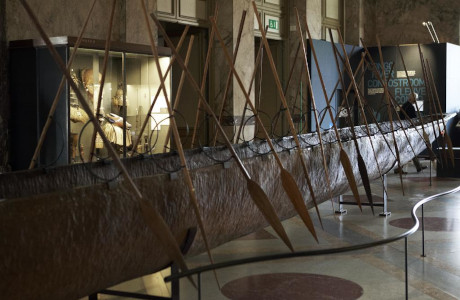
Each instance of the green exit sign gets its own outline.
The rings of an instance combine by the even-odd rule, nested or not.
[[[270,19],[268,20],[269,22],[269,29],[279,30],[279,21],[274,19]]]

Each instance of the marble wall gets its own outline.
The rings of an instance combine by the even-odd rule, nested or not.
[[[81,0],[77,1],[69,0],[54,1],[28,0],[27,2],[36,14],[46,33],[50,36],[78,36],[92,4],[94,0]],[[115,0],[116,7],[112,32],[112,40],[119,41],[136,43],[149,44],[149,40],[145,28],[145,22],[142,13],[141,5],[139,1],[123,1]],[[38,33],[20,2],[16,0],[6,0],[6,14],[7,34],[7,40],[34,39],[39,37]],[[85,33],[85,37],[99,39],[105,39],[109,21],[111,8],[113,0],[98,0],[96,3]],[[156,11],[156,0],[149,0],[146,2],[148,13]]]
[[[92,4],[93,0],[85,0],[75,1],[71,0],[53,1],[29,0],[28,4],[36,14],[46,33],[50,36],[78,36]],[[19,1],[13,0],[6,0],[6,21],[8,25],[7,40],[29,39],[40,38],[38,33],[22,5]],[[97,1],[85,34],[87,38],[105,39],[109,20],[112,1],[108,0]],[[113,40],[121,41],[125,39],[125,1],[116,1],[116,11],[112,35]]]
[[[458,0],[408,0],[404,1],[392,0],[368,0],[364,2],[364,37],[367,45],[376,45],[376,34],[378,34],[383,45],[391,45],[413,43],[431,43],[432,41],[427,29],[421,25],[423,21],[431,21],[435,28],[441,43],[445,42],[459,44],[459,26],[460,6]]]

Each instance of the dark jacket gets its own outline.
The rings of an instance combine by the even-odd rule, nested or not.
[[[401,110],[399,113],[400,119],[406,119],[406,115],[401,111],[404,111],[410,119],[417,117],[416,112],[414,105],[408,101],[402,105]]]

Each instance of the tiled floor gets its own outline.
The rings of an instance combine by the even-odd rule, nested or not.
[[[401,299],[405,299],[404,246],[404,239],[386,245],[360,251],[329,255],[297,258],[244,265],[216,271],[222,289],[221,293],[212,272],[202,274],[202,299]],[[391,172],[388,176],[388,204],[391,215],[387,217],[377,216],[382,209],[376,206],[376,215],[373,216],[369,207],[364,207],[362,214],[356,206],[346,206],[348,213],[344,215],[337,215],[333,212],[330,201],[323,203],[320,208],[324,229],[316,222],[319,243],[315,242],[299,218],[295,217],[283,222],[296,251],[304,250],[336,247],[368,242],[400,234],[405,231],[404,218],[409,218],[411,208],[416,202],[424,197],[452,189],[460,185],[460,179],[434,178],[430,186],[430,168],[426,169],[421,173],[416,173],[414,167],[409,165],[404,168],[408,173],[404,178],[405,196],[402,195],[399,177]],[[422,234],[420,230],[408,238],[409,299],[460,299],[460,193],[441,198],[425,205],[424,211],[426,219],[425,244],[426,257],[421,257],[422,249]],[[227,243],[213,250],[215,262],[226,261],[239,258],[284,252],[289,251],[280,240],[276,238],[270,227],[259,232]],[[153,275],[118,285],[115,289],[134,292],[164,294],[158,287],[161,280]],[[186,279],[180,282],[181,299],[197,299],[197,292]],[[188,259],[188,267],[193,268],[208,262],[205,254]],[[372,182],[372,191],[375,196],[382,196],[381,180]],[[103,295],[99,295],[99,299],[128,299]]]

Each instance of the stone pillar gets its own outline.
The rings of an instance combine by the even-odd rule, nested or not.
[[[8,86],[7,65],[7,53],[6,26],[6,6],[5,1],[1,1],[0,4],[0,173],[6,172],[8,169],[8,130],[9,108]]]
[[[364,15],[363,6],[363,0],[346,0],[344,8],[345,12],[344,25],[344,36],[346,44],[355,45],[360,45],[360,37],[362,37],[364,33],[364,26],[363,13]]]
[[[254,68],[254,14],[251,2],[250,0],[216,0],[219,9],[217,25],[229,52],[233,54],[236,45],[239,27],[243,10],[247,12],[235,67],[246,89],[248,89]],[[214,45],[213,70],[214,70],[211,94],[213,106],[216,112],[222,105],[228,73],[230,69],[219,42],[215,40]],[[226,104],[226,111],[233,116],[233,120],[228,120],[225,127],[229,134],[232,134],[234,130],[232,122],[239,127],[241,122],[241,118],[246,101],[245,97],[239,86],[235,78],[231,84]],[[253,126],[245,126],[245,136],[250,136],[253,132]],[[250,95],[251,101],[254,102],[254,88]]]

